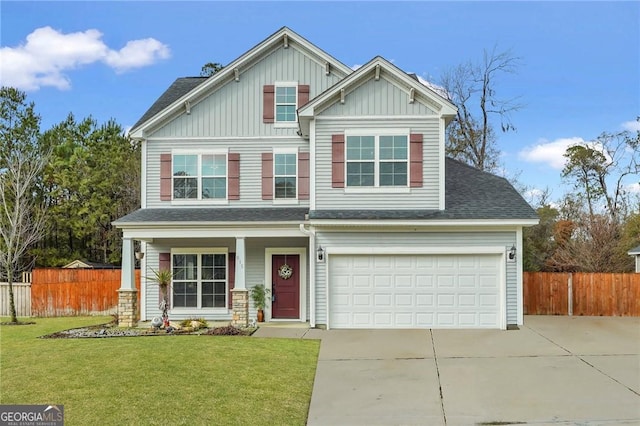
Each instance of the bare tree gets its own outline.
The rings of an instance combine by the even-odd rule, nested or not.
[[[499,53],[495,47],[490,51],[485,50],[480,65],[469,62],[457,66],[444,72],[439,84],[447,91],[450,100],[458,107],[457,117],[448,127],[446,149],[448,154],[479,169],[492,172],[498,169],[499,161],[499,152],[496,146],[496,136],[493,123],[496,118],[503,132],[515,130],[511,120],[511,113],[521,108],[516,99],[501,99],[496,94],[496,80],[502,74],[515,74],[520,65],[520,59],[509,50]]]
[[[25,94],[14,89],[3,87],[0,92],[0,267],[9,284],[10,321],[17,324],[13,287],[14,280],[24,268],[28,249],[42,237],[44,230],[44,206],[36,192],[36,186],[47,159],[47,154],[40,151],[38,143],[39,129],[39,117],[34,114],[33,104],[25,105]]]
[[[623,220],[628,213],[630,202],[629,192],[625,187],[625,180],[628,176],[640,174],[640,132],[635,134],[629,131],[614,133],[603,132],[596,140],[589,143],[569,147],[564,155],[568,160],[562,174],[563,178],[573,183],[576,190],[586,200],[590,216],[594,217],[600,213],[600,204],[604,205],[606,212],[615,223]]]

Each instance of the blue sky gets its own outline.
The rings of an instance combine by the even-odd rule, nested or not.
[[[532,188],[552,188],[552,198],[560,198],[566,190],[561,187],[562,154],[568,144],[595,139],[601,132],[636,128],[635,118],[640,114],[640,2],[116,2],[0,2],[1,83],[25,90],[41,116],[43,131],[66,118],[70,111],[79,119],[91,115],[101,123],[112,117],[126,129],[136,121],[175,78],[198,75],[202,65],[209,61],[227,64],[285,25],[349,66],[357,66],[380,54],[406,71],[436,82],[444,70],[466,61],[480,61],[483,49],[512,50],[523,62],[517,74],[500,76],[496,89],[502,98],[518,97],[524,107],[511,116],[518,132],[498,134],[504,165],[509,173],[520,173],[520,182]],[[637,189],[638,175],[627,181]]]

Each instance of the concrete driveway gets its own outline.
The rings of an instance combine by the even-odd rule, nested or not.
[[[295,337],[322,339],[307,425],[462,425],[485,424],[585,425],[640,424],[640,318],[528,316],[520,330],[511,331],[475,330],[308,330]]]

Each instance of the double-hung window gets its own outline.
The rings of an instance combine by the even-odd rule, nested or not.
[[[297,120],[296,114],[297,106],[297,85],[284,83],[280,84],[276,84],[275,91],[275,123],[295,123]]]
[[[172,161],[173,200],[190,200],[227,199],[227,157],[226,153],[204,153],[200,154],[180,153],[174,153]]]
[[[357,135],[346,136],[346,187],[408,187],[409,150],[407,134],[385,134]]]
[[[297,153],[293,152],[276,152],[274,154],[274,198],[284,200],[293,200],[297,199]]]
[[[172,308],[193,308],[197,309],[208,308],[227,308],[227,289],[228,285],[227,262],[227,253],[210,250],[199,251],[199,250],[186,251],[172,252],[172,271],[173,275],[172,290]]]

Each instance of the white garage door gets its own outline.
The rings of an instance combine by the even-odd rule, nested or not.
[[[501,257],[496,255],[334,255],[330,257],[329,290],[330,328],[500,328],[500,273]]]

